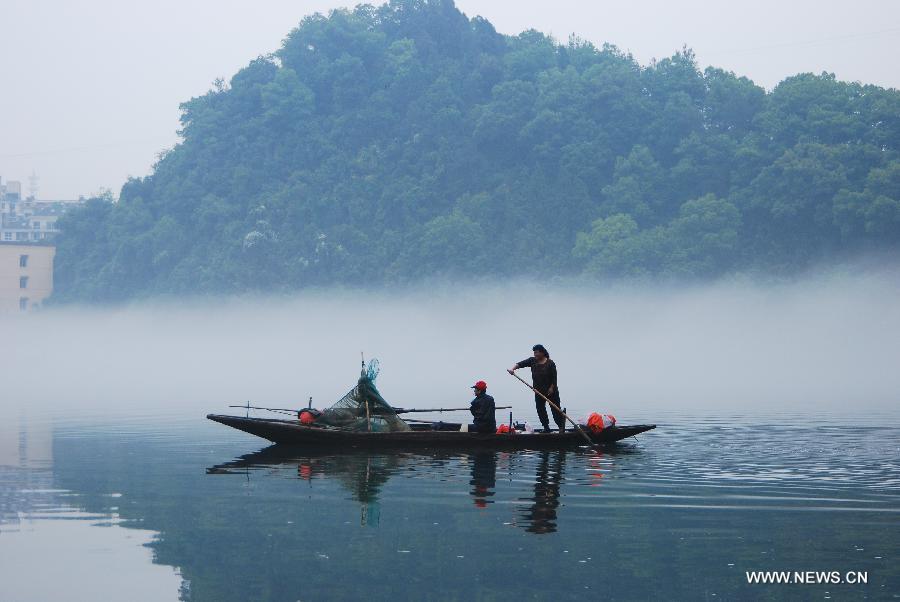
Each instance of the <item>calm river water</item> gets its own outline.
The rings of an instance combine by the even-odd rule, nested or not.
[[[0,429],[0,600],[128,600],[586,600],[895,599],[900,597],[900,421],[894,412],[860,420],[820,415],[812,422],[796,416],[722,417],[691,420],[655,415],[659,428],[604,451],[469,453],[438,452],[404,453],[285,451],[192,414],[115,417],[10,417]],[[772,570],[864,573],[867,584],[748,584],[746,572]]]

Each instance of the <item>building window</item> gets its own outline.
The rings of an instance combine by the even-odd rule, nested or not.
[[[26,297],[21,297],[19,300],[19,304],[20,310],[24,311],[27,310],[28,306],[28,298]]]
[[[32,227],[35,230],[39,230],[41,226],[40,222],[34,221]]]
[[[4,233],[3,237],[5,241],[11,241],[12,239],[12,233],[10,232],[4,232]]]
[[[28,281],[29,277],[27,276],[22,276],[19,281],[19,285],[20,289],[26,289],[28,284]]]
[[[29,256],[22,254],[24,255],[20,255],[19,262],[19,266],[23,268],[28,266],[28,260]]]

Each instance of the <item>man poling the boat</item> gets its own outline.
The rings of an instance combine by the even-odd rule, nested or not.
[[[550,433],[549,420],[546,407],[547,403],[541,394],[551,400],[556,407],[551,406],[553,417],[560,433],[565,433],[565,415],[558,409],[561,405],[557,383],[557,372],[556,365],[550,358],[550,354],[542,344],[533,345],[533,356],[517,363],[507,371],[513,375],[516,369],[531,367],[532,381],[535,392],[535,404],[539,419],[545,433]]]
[[[483,433],[495,433],[497,429],[495,414],[495,402],[494,398],[486,393],[487,385],[484,380],[480,380],[471,387],[475,392],[475,398],[471,401],[470,410],[473,416],[473,424],[469,425],[469,431]]]

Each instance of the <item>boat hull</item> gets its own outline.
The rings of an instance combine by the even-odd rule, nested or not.
[[[429,448],[440,447],[463,448],[524,449],[555,449],[577,447],[587,443],[584,437],[574,430],[568,430],[564,433],[527,433],[503,434],[421,430],[398,432],[350,432],[332,429],[305,426],[294,420],[256,418],[209,414],[208,419],[262,438],[277,444],[289,445],[330,446],[346,448]],[[654,429],[655,425],[612,426],[599,432],[584,431],[595,444],[611,444],[626,438]]]

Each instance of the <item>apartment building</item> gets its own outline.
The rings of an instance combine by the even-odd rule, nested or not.
[[[44,241],[52,238],[58,231],[56,224],[59,217],[72,207],[83,204],[84,199],[70,200],[37,200],[33,195],[23,199],[21,183],[17,181],[8,181],[4,183],[0,177],[0,242],[13,243],[22,243]]]
[[[35,244],[17,244],[0,242],[0,313],[27,311],[39,308],[53,290],[53,261],[56,250],[54,246]]]

